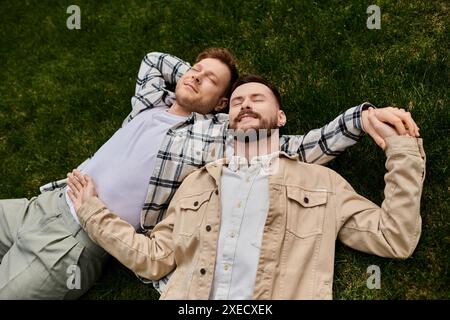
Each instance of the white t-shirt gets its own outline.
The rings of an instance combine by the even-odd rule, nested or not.
[[[110,210],[129,223],[137,229],[140,224],[140,213],[146,198],[150,178],[154,168],[156,157],[163,139],[170,128],[179,123],[185,121],[186,117],[179,116],[167,112],[168,108],[155,108],[145,110],[139,114],[131,121],[119,130],[98,150],[81,171],[91,177],[94,181],[99,198],[103,201]],[[66,189],[66,200],[76,221],[79,221]]]

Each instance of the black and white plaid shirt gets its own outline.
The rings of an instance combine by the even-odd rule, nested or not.
[[[175,126],[168,130],[157,155],[154,169],[150,179],[146,200],[141,211],[141,223],[142,231],[147,231],[152,229],[156,223],[163,219],[171,199],[184,178],[196,169],[202,167],[208,162],[224,157],[226,148],[231,145],[232,138],[228,131],[228,114],[203,115],[198,113],[192,113],[185,122]],[[369,103],[365,103],[349,109],[322,128],[312,130],[304,135],[285,135],[280,138],[281,150],[289,154],[299,154],[300,159],[306,162],[320,164],[326,163],[357,142],[363,134],[361,122],[361,111],[373,105]],[[178,58],[168,54],[154,52],[146,55],[141,63],[134,95],[131,100],[133,109],[124,121],[122,126],[126,126],[137,114],[151,108],[171,106],[175,100],[175,94],[167,89],[166,84],[175,84],[190,67],[188,63]],[[66,178],[45,185],[40,188],[40,192],[49,191],[66,185]],[[82,169],[88,159],[77,168]]]

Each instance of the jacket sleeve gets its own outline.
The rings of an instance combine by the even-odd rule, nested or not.
[[[299,159],[307,163],[324,164],[330,161],[343,152],[344,150],[353,145],[364,135],[361,118],[361,112],[371,107],[375,107],[366,101],[365,103],[349,109],[321,128],[315,129],[310,131],[304,135],[286,135],[282,136],[280,142],[281,150],[290,155],[299,155]]]
[[[132,110],[123,122],[122,127],[130,121],[139,113],[146,109],[160,107],[166,107],[172,105],[175,100],[175,94],[166,87],[166,84],[175,85],[184,73],[190,69],[190,64],[172,55],[158,52],[151,52],[144,57],[141,63],[136,83],[135,92],[131,100]]]
[[[386,167],[388,171],[385,176],[384,201],[380,207],[356,193],[352,188],[343,178],[336,174],[336,187],[335,191],[337,226],[338,237],[341,242],[354,249],[384,257],[405,259],[411,256],[420,238],[421,230],[420,202],[425,172],[425,155],[422,144],[422,139],[404,136],[395,136],[386,139]]]
[[[172,240],[173,225],[175,213],[174,207],[170,206],[168,210],[166,218],[158,224],[150,234],[140,234],[135,231],[134,227],[107,209],[102,201],[96,197],[92,197],[81,206],[77,213],[81,224],[92,240],[94,241],[120,262],[141,277],[152,280],[157,280],[166,275],[175,268],[174,248]]]

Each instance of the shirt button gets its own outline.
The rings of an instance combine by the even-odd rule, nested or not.
[[[198,201],[195,201],[193,205],[196,206],[198,206]]]
[[[235,237],[235,233],[233,232],[231,232],[230,235],[231,238],[234,238]]]
[[[308,204],[309,202],[309,201],[308,197],[304,197],[304,203]]]
[[[241,202],[238,202],[237,207],[237,208],[241,208]]]
[[[211,231],[211,226],[209,225],[206,226],[206,230],[207,232]]]
[[[227,271],[228,270],[230,266],[227,264],[224,265],[224,270]]]
[[[200,272],[203,276],[206,272],[207,271],[203,268],[202,269],[201,267]]]
[[[246,180],[247,183],[251,182],[250,181],[250,177],[247,177]]]

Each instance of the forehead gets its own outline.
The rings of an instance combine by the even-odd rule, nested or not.
[[[207,71],[211,72],[218,76],[218,77],[222,77],[227,76],[231,78],[231,73],[229,70],[228,66],[221,61],[217,59],[213,58],[205,58],[195,63],[196,66],[200,66]]]
[[[251,95],[262,95],[266,97],[272,97],[273,95],[272,91],[265,85],[261,83],[251,82],[252,83],[247,83],[240,86],[236,88],[233,92],[231,96],[231,99],[239,97],[243,97]]]

